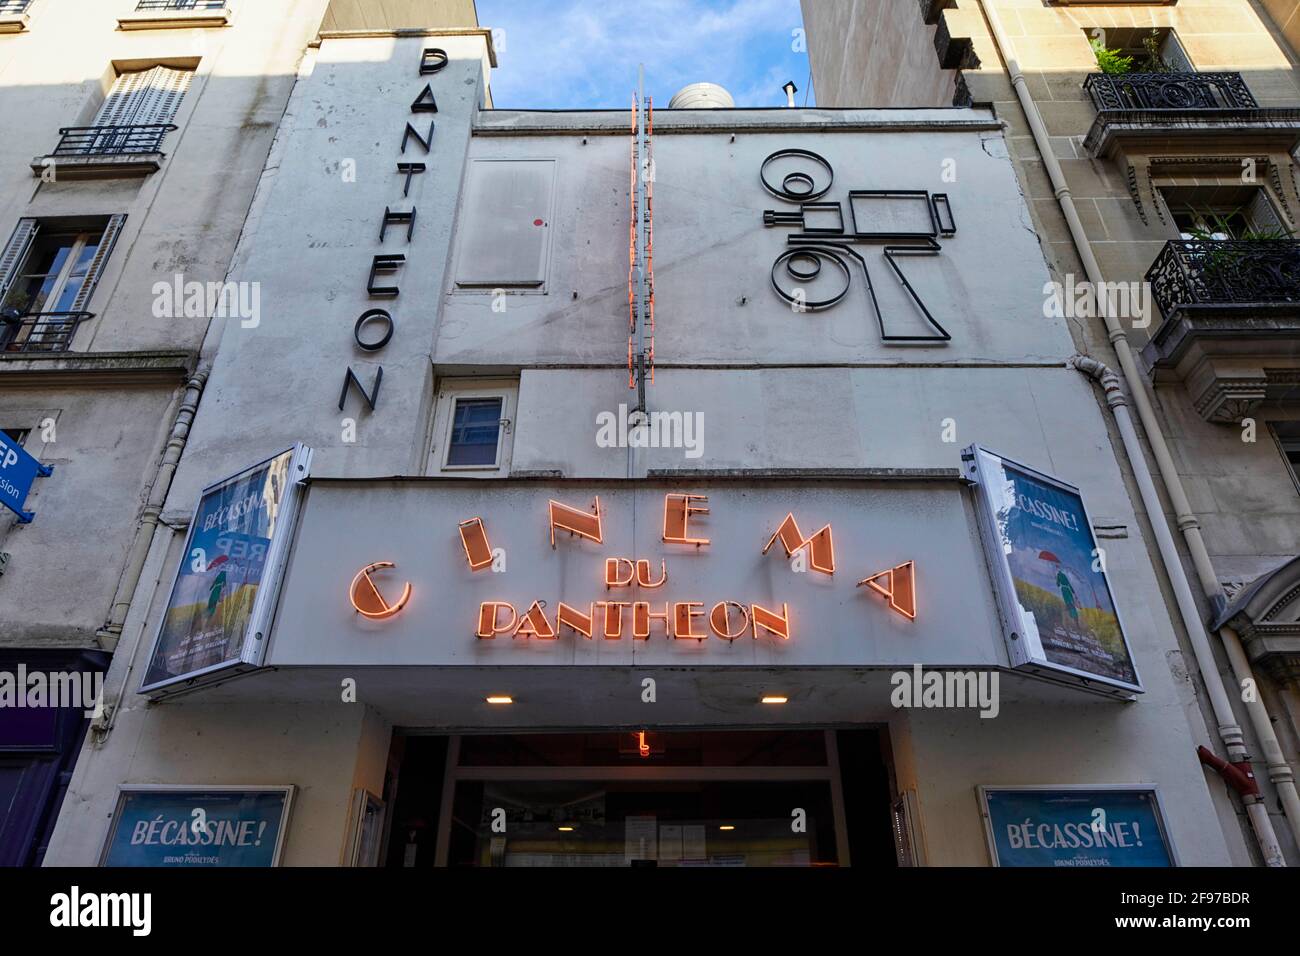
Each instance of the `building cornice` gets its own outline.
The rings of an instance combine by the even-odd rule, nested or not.
[[[183,383],[192,373],[197,361],[197,354],[189,351],[161,351],[148,351],[77,353],[71,352],[49,353],[0,353],[0,383],[7,387],[73,386],[77,387],[128,386],[174,386]]]

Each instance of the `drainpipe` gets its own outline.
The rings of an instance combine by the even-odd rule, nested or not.
[[[1215,768],[1239,794],[1245,807],[1267,866],[1286,866],[1284,858],[1264,802],[1249,770],[1249,757],[1241,729],[1236,722],[1227,690],[1217,676],[1217,668],[1212,649],[1168,524],[1165,520],[1155,484],[1147,464],[1118,373],[1093,358],[1077,355],[1070,360],[1072,366],[1101,385],[1120,434],[1127,456],[1132,464],[1135,480],[1151,524],[1163,565],[1167,569],[1180,617],[1190,640],[1198,668],[1202,673],[1220,736],[1229,754],[1230,762],[1210,755],[1217,764],[1206,758],[1206,748],[1200,748],[1202,761]],[[1241,780],[1250,780],[1251,787],[1237,786]]]
[[[121,636],[124,623],[143,569],[177,465],[182,455],[208,374],[206,370],[199,370],[189,379],[157,472],[128,554],[127,564],[118,584],[107,619],[96,635],[97,641],[107,650],[114,651]]]
[[[1201,586],[1212,607],[1220,609],[1227,603],[1202,536],[1138,369],[1124,330],[1110,308],[1102,307],[1101,312],[1125,382],[1134,403]],[[1006,65],[1007,72],[1030,127],[1039,154],[1088,279],[1098,291],[1104,289],[1102,271],[1092,251],[1061,167],[1050,145],[1048,132],[1034,101],[996,7],[984,0],[976,0],[988,23],[993,43]],[[1266,708],[1256,693],[1253,701],[1243,701],[1263,751],[1270,778],[1280,796],[1290,831],[1300,847],[1300,799],[1292,772],[1281,749]],[[1239,688],[1257,686],[1238,636],[1227,627],[1218,631]],[[1170,562],[1161,554],[1171,581],[1184,574],[1180,561]],[[1153,528],[1164,523],[1163,510],[1146,504]],[[1144,460],[1140,448],[1128,454],[1136,473]],[[1220,725],[1225,745],[1229,745],[1228,733],[1241,734],[1234,724]],[[1215,680],[1216,670],[1201,670],[1207,688]],[[1200,623],[1190,633],[1204,630]]]

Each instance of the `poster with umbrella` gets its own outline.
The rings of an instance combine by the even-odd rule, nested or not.
[[[1106,574],[1104,552],[1098,547],[1079,489],[977,447],[971,452],[987,523],[995,543],[993,554],[1010,585],[1006,613],[1017,636],[1013,652],[1029,662],[1042,663],[1141,689]]]

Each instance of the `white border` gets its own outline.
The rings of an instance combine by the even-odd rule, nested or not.
[[[104,843],[97,866],[107,868],[106,861],[111,848],[127,795],[133,793],[214,793],[229,792],[252,793],[281,793],[284,798],[275,845],[272,857],[271,867],[279,867],[296,791],[295,785],[218,785],[157,784],[153,785],[120,785]]]
[[[997,854],[995,837],[986,796],[991,792],[1044,791],[1054,792],[1083,791],[1111,791],[1135,793],[1149,793],[1153,795],[1155,816],[1163,844],[1173,867],[1181,867],[1175,845],[1169,832],[1159,786],[1153,784],[1028,784],[1024,785],[977,785],[977,791],[989,854],[993,867],[1002,867]],[[1136,867],[1133,869],[1160,869],[1156,867]]]

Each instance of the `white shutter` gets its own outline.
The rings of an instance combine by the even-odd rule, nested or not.
[[[1284,231],[1289,231],[1281,220],[1263,188],[1256,188],[1253,196],[1246,209],[1247,215],[1251,229],[1257,232]]]
[[[17,276],[38,231],[38,220],[34,218],[21,218],[0,255],[0,301],[7,294],[9,287]]]
[[[159,124],[170,123],[178,110],[180,101],[189,87],[194,70],[156,66],[150,69],[120,74],[115,81],[93,124],[97,126],[113,126]]]
[[[70,307],[70,311],[85,311],[99,277],[117,239],[126,218],[126,214],[118,214],[109,217],[95,254],[89,266],[83,282],[75,298]]]

